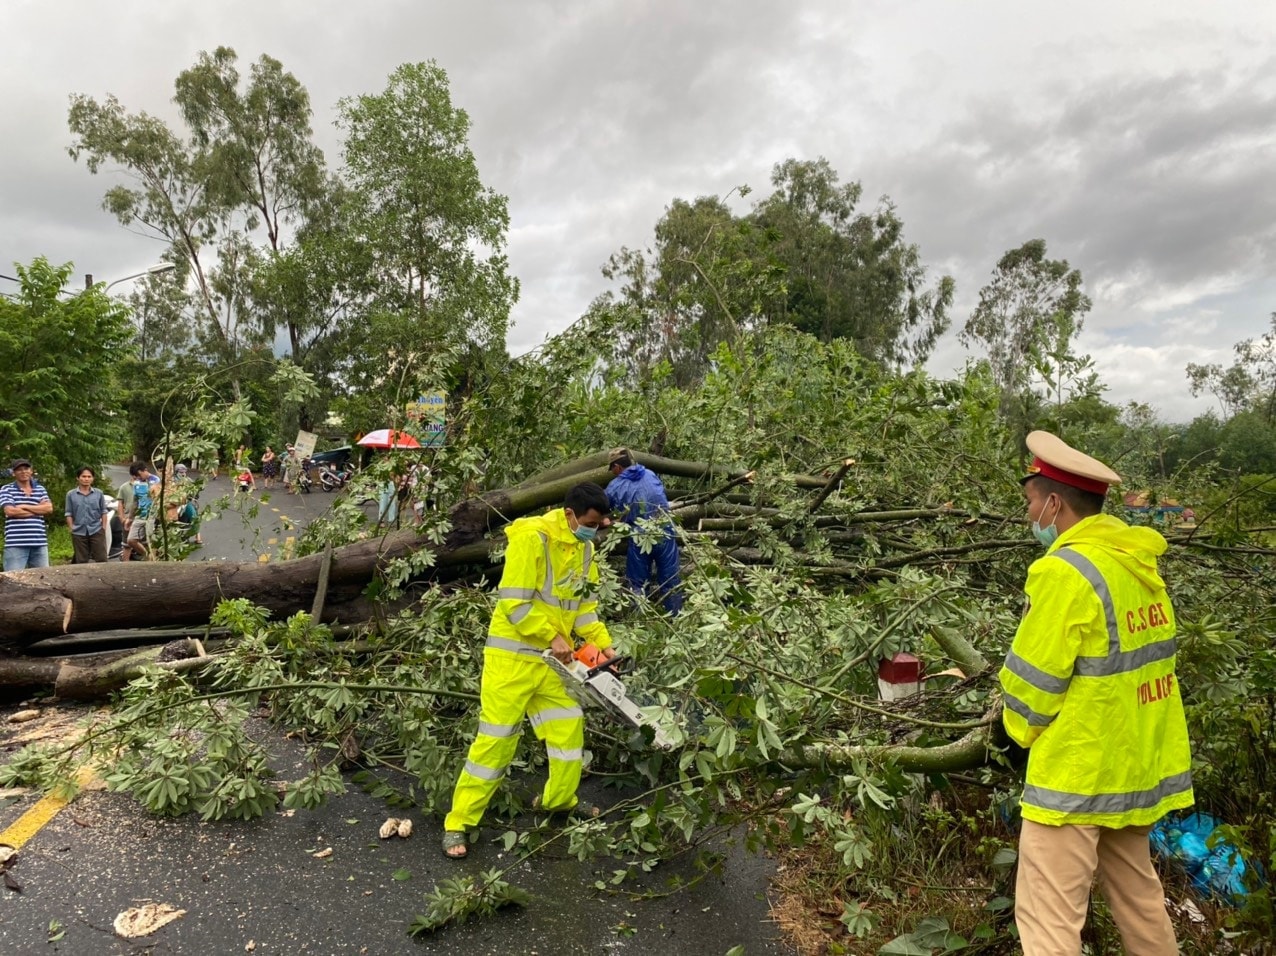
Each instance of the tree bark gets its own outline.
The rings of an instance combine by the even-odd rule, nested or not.
[[[125,686],[128,682],[141,675],[143,667],[151,665],[174,671],[185,671],[202,667],[216,658],[202,656],[170,661],[160,660],[166,648],[153,647],[120,655],[85,655],[74,659],[0,658],[0,685],[11,688],[52,688],[58,698],[80,700],[99,699]]]

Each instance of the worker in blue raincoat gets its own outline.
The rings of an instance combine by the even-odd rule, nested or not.
[[[626,576],[632,589],[662,602],[667,611],[675,615],[681,610],[683,599],[681,591],[678,544],[672,522],[668,520],[663,526],[663,533],[654,538],[651,534],[636,534],[630,538],[627,555]],[[669,502],[663,483],[655,473],[635,462],[630,451],[624,447],[614,449],[609,453],[608,464],[614,478],[606,487],[607,496],[616,518],[632,525],[643,519],[655,517],[668,512]]]

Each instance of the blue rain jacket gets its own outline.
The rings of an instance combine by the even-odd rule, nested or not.
[[[657,475],[640,464],[633,464],[624,470],[607,485],[606,494],[616,517],[632,525],[640,519],[650,517],[656,512],[669,510],[669,501],[663,484]]]

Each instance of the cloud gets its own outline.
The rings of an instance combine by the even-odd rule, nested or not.
[[[961,324],[1001,252],[1035,236],[1083,271],[1094,302],[1085,340],[1111,381],[1113,399],[1156,394],[1170,407],[1191,410],[1179,359],[1261,332],[1271,309],[1276,191],[1268,187],[1276,146],[1268,118],[1276,105],[1276,10],[1267,6],[1079,0],[1053,12],[1003,0],[972,4],[753,0],[567,4],[518,0],[472,5],[385,0],[351,6],[286,0],[229,0],[214,7],[138,0],[123,8],[69,0],[61,4],[7,3],[3,20],[9,42],[0,75],[11,96],[0,163],[0,259],[25,261],[42,253],[106,280],[138,271],[155,260],[155,244],[118,226],[99,206],[110,177],[93,177],[66,157],[65,101],[71,92],[115,93],[128,108],[171,118],[172,81],[203,50],[230,44],[245,66],[265,51],[280,60],[311,93],[316,137],[332,167],[340,162],[340,140],[331,123],[340,97],[380,91],[398,63],[435,58],[450,74],[453,98],[472,118],[471,142],[485,182],[510,197],[509,258],[523,288],[509,345],[519,351],[575,320],[605,285],[598,268],[620,246],[643,246],[673,198],[723,194],[746,182],[765,195],[771,165],[785,158],[826,156],[845,180],[861,180],[867,204],[889,194],[933,275],[948,271],[958,279],[956,324]],[[948,341],[931,367],[963,359]]]

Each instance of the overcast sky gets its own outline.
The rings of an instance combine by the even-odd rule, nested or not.
[[[1002,251],[1044,237],[1051,255],[1080,268],[1094,303],[1080,345],[1094,356],[1114,402],[1149,401],[1169,420],[1185,420],[1210,404],[1190,397],[1183,371],[1186,362],[1230,361],[1233,342],[1264,333],[1276,300],[1276,5],[1265,3],[1070,0],[1066,3],[821,0],[686,0],[682,2],[488,2],[226,0],[213,4],[160,0],[0,0],[0,82],[5,93],[0,154],[0,273],[41,254],[107,281],[141,270],[158,258],[157,245],[126,230],[99,207],[112,178],[92,175],[66,155],[68,95],[118,96],[127,108],[171,118],[173,80],[202,51],[229,44],[245,66],[264,52],[279,59],[311,93],[316,138],[332,167],[341,161],[333,111],[339,97],[380,91],[398,63],[436,59],[449,73],[454,103],[471,114],[471,142],[485,182],[510,197],[510,265],[523,286],[509,345],[520,353],[576,319],[606,285],[598,268],[619,246],[644,246],[671,199],[723,194],[744,183],[765,195],[771,166],[787,157],[827,157],[844,179],[861,181],[867,206],[889,195],[933,275],[952,273],[959,288],[954,326],[962,324]],[[943,375],[965,360],[951,333],[930,365]]]

